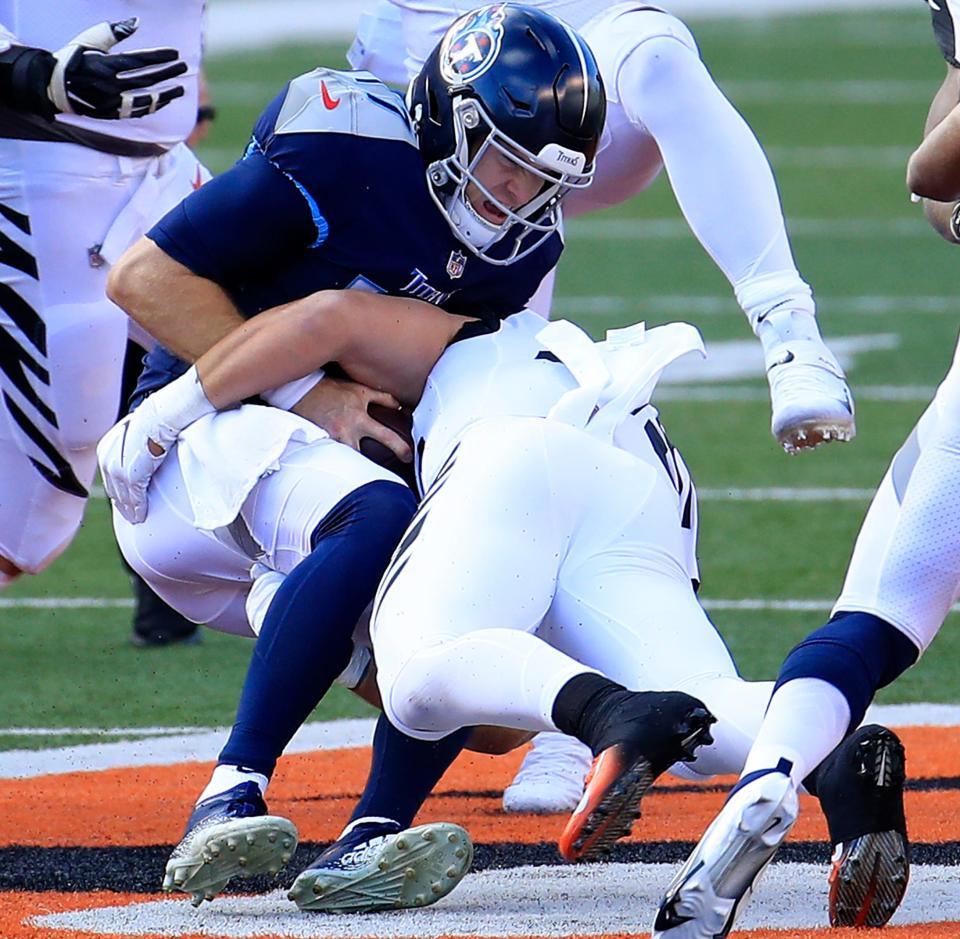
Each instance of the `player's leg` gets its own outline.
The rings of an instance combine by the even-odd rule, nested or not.
[[[618,836],[654,777],[706,739],[709,714],[698,700],[684,693],[633,693],[532,635],[553,600],[557,571],[593,506],[596,492],[609,486],[612,474],[605,462],[629,463],[634,495],[642,504],[651,482],[634,459],[567,426],[539,420],[486,421],[466,434],[427,496],[381,585],[374,617],[374,642],[384,709],[391,721],[411,735],[434,740],[460,727],[486,724],[534,730],[560,730],[587,743],[596,755],[605,752],[603,775],[618,797],[610,807],[610,825],[581,847],[582,857],[599,852]]]
[[[262,478],[251,491],[230,534],[246,547],[251,564],[254,556],[285,575],[272,591],[241,694],[236,721],[208,785],[200,795],[184,836],[167,865],[166,886],[192,893],[196,903],[213,897],[234,875],[251,876],[254,861],[248,856],[244,867],[222,847],[231,840],[246,839],[259,870],[281,867],[289,858],[296,831],[290,822],[278,832],[275,823],[262,820],[267,810],[263,800],[275,763],[288,742],[350,660],[354,627],[371,599],[377,582],[414,507],[412,494],[400,481],[348,448],[327,439],[309,445],[289,444],[276,471]]]
[[[615,9],[588,22],[583,31],[597,57],[607,88],[613,140],[604,155],[608,168],[627,161],[616,152],[634,143],[625,127],[617,134],[620,111],[641,132],[654,140],[681,208],[694,233],[729,280],[753,330],[763,343],[773,406],[772,432],[787,449],[811,446],[828,439],[849,439],[855,432],[851,397],[839,365],[820,337],[811,290],[798,273],[789,244],[776,185],[769,163],[753,132],[715,84],[699,56],[693,37],[678,19],[660,11]],[[650,162],[646,150],[637,146],[637,161]],[[599,190],[582,194],[585,199],[601,196]]]
[[[127,323],[122,313],[103,298],[105,273],[91,265],[87,250],[105,231],[130,186],[116,174],[116,158],[71,146],[4,139],[0,144],[0,278],[0,467],[4,485],[0,500],[0,584],[20,571],[39,573],[69,544],[79,526],[95,468],[95,443],[115,417]]]
[[[828,817],[835,862],[831,875],[830,916],[835,925],[884,925],[895,911],[905,891],[909,862],[902,796],[904,773],[902,745],[890,731],[871,725],[848,737],[859,724],[875,692],[907,669],[934,637],[955,598],[960,580],[960,520],[953,508],[960,479],[960,427],[956,381],[959,372],[955,363],[934,401],[890,465],[861,528],[842,593],[831,620],[797,645],[785,659],[766,715],[730,801],[701,840],[685,870],[720,853],[736,840],[741,817],[762,803],[776,803],[765,789],[776,788],[786,798],[806,778],[816,789]],[[666,896],[659,921],[662,935],[684,936],[684,925],[670,926],[677,914],[709,928],[731,921],[741,904],[719,903],[715,910],[702,909],[684,895],[683,871]],[[758,851],[746,844],[739,874],[741,884],[752,884],[783,838],[779,835]]]

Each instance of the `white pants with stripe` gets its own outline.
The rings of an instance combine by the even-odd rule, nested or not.
[[[104,296],[109,262],[209,175],[185,145],[157,158],[121,158],[70,144],[0,139],[0,555],[27,573],[39,573],[66,548],[79,527],[96,464],[95,444],[116,419],[129,319]],[[103,262],[91,254],[102,245]]]

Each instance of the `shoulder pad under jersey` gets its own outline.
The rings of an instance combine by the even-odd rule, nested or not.
[[[318,68],[291,81],[276,121],[274,134],[313,133],[337,133],[407,142],[416,148],[417,140],[403,100],[367,71],[340,71],[324,68]]]

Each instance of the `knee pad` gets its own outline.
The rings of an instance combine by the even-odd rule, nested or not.
[[[311,548],[315,550],[320,541],[340,535],[357,536],[362,530],[364,539],[373,539],[367,543],[372,546],[381,545],[391,552],[415,513],[416,503],[412,492],[403,484],[386,480],[376,480],[360,487],[347,495],[324,517],[311,534]]]
[[[799,678],[817,678],[832,684],[844,695],[850,708],[850,730],[859,726],[876,691],[893,681],[917,660],[919,653],[917,646],[903,633],[879,617],[861,612],[842,612],[835,615],[827,624],[804,639],[789,653],[782,666],[774,690],[789,681]]]

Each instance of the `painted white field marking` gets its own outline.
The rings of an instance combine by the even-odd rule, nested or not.
[[[349,39],[354,35],[361,10],[373,8],[354,0],[324,0],[321,8],[315,0],[220,0],[209,5],[205,35],[207,54],[223,54],[237,50],[262,48],[285,42],[305,42],[317,39]],[[768,17],[780,14],[871,9],[913,9],[916,4],[906,0],[671,0],[670,9],[677,17],[744,18],[746,29],[763,32]],[[862,44],[870,23],[866,22],[851,36],[841,34],[836,37],[837,42]],[[901,42],[905,39],[899,31],[890,37],[884,29],[885,43],[875,45],[882,47],[892,42]]]
[[[554,315],[574,318],[628,314],[640,319],[648,317],[653,313],[686,316],[742,315],[733,296],[703,295],[670,295],[627,296],[559,296],[552,302]],[[817,306],[821,314],[840,315],[912,314],[916,313],[957,316],[960,306],[956,295],[895,296],[891,295],[860,295],[848,297],[817,295]]]
[[[736,103],[790,103],[831,107],[837,104],[861,104],[926,103],[932,95],[931,82],[921,79],[903,79],[803,80],[785,81],[772,79],[721,81],[722,91]],[[898,149],[900,162],[896,165],[904,165],[910,150],[894,148],[838,148],[877,152]]]
[[[139,739],[86,744],[38,750],[12,750],[0,752],[0,778],[30,778],[41,775],[153,765],[167,765],[184,762],[213,762],[226,740],[229,731],[225,728],[192,730]],[[290,753],[369,746],[376,722],[368,718],[307,723],[299,730],[284,752]],[[136,734],[142,732],[132,727],[127,733]]]
[[[304,916],[279,890],[259,897],[224,896],[196,910],[186,902],[167,899],[113,907],[34,916],[29,921],[36,926],[104,935],[140,935],[177,936],[196,933],[241,938],[271,935],[290,937],[410,937],[471,936],[486,937],[607,935],[647,936],[661,896],[677,867],[665,864],[602,864],[567,866],[553,865],[482,871],[468,876],[454,892],[430,908],[363,916],[340,915]],[[774,863],[767,871],[738,923],[738,931],[762,928],[797,929],[827,927],[827,865]],[[913,866],[909,891],[891,923],[895,925],[960,919],[960,892],[955,889],[956,867]]]
[[[654,394],[654,403],[666,401],[737,402],[769,401],[768,389],[757,387],[702,386],[676,385],[659,387]],[[917,402],[930,402],[936,390],[936,386],[866,386],[854,385],[854,394],[856,401],[884,401],[910,403]]]
[[[860,218],[840,219],[795,217],[788,220],[787,229],[793,238],[809,237],[867,241],[874,240],[930,237],[929,225],[921,218]],[[565,230],[567,240],[621,241],[668,240],[691,237],[689,226],[682,218],[639,219],[619,218],[594,218],[578,217],[569,222]]]
[[[867,488],[823,487],[759,487],[755,488],[715,488],[697,489],[698,501],[711,502],[851,502],[869,501],[873,496],[876,490]]]
[[[193,730],[182,728],[154,728],[159,734],[151,738],[42,749],[0,752],[0,778],[32,778],[36,776],[152,765],[168,765],[184,762],[213,762],[227,735],[227,729]],[[369,746],[376,723],[372,718],[307,723],[298,731],[285,753],[295,753]],[[960,726],[960,705],[923,703],[901,705],[874,705],[868,710],[867,719],[894,727],[915,726]],[[109,733],[143,733],[144,729],[115,728]],[[824,601],[811,601],[822,605],[813,609],[828,611],[831,603]],[[716,604],[724,601],[707,602],[707,609],[720,609]],[[57,728],[41,728],[41,732],[57,733]],[[769,607],[748,607],[747,609],[765,609]],[[724,607],[728,609],[745,609],[741,607]]]
[[[133,608],[134,600],[127,598],[77,597],[55,597],[33,598],[27,597],[17,598],[5,597],[0,599],[0,609],[94,609]]]
[[[722,382],[764,375],[764,360],[762,348],[756,340],[733,340],[707,343],[707,359],[702,358],[696,353],[690,353],[679,358],[667,367],[661,379],[662,384],[688,383],[693,384]],[[900,345],[900,337],[896,334],[884,333],[835,337],[831,339],[830,348],[844,369],[849,371],[855,367],[855,357],[864,352],[895,349]]]

